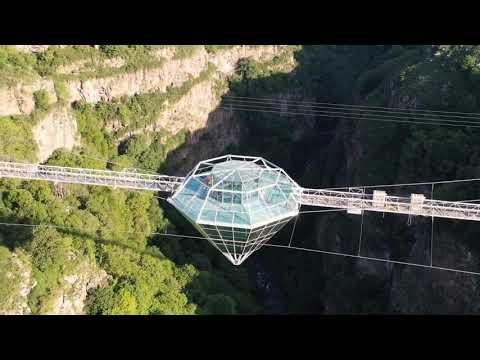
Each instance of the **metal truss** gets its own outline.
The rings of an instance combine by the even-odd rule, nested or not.
[[[425,196],[420,194],[413,194],[409,197],[388,196],[384,191],[375,191],[371,194],[366,194],[357,189],[346,192],[315,189],[297,188],[295,196],[298,203],[304,205],[346,209],[348,213],[360,214],[364,211],[386,212],[419,216],[448,218],[466,220],[480,221],[480,204],[467,203],[425,199]]]
[[[426,199],[424,195],[418,194],[413,194],[409,197],[388,196],[384,191],[376,191],[367,195],[362,189],[350,189],[350,191],[339,191],[303,188],[298,186],[294,192],[294,197],[299,205],[304,205],[344,209],[353,214],[360,214],[364,211],[370,211],[394,213],[430,217],[436,217],[480,221],[480,204],[467,203]],[[184,177],[138,173],[65,167],[41,165],[0,161],[0,178],[11,178],[31,180],[43,180],[55,182],[107,186],[117,188],[158,191],[162,192],[173,193],[179,188],[184,181]]]
[[[9,162],[0,162],[0,178],[11,178],[31,180],[45,180],[47,181],[91,185],[107,186],[115,188],[119,188],[157,191],[171,193],[175,192],[184,180],[184,177],[178,177],[162,175],[146,174],[131,172],[123,172],[77,168],[41,165]]]

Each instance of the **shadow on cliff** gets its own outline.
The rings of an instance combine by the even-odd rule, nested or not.
[[[289,116],[287,112],[300,112],[301,108],[290,105],[286,110],[275,106],[276,111],[271,113],[242,111],[243,104],[233,97],[272,98],[294,100],[303,100],[321,97],[330,101],[346,100],[352,97],[351,89],[340,76],[346,77],[342,71],[349,64],[343,64],[334,72],[330,72],[333,52],[326,47],[306,46],[294,53],[296,66],[292,72],[267,74],[264,68],[257,63],[241,59],[237,65],[236,76],[229,84],[229,91],[222,96],[219,106],[209,114],[205,127],[193,132],[185,143],[169,153],[162,171],[174,175],[186,175],[199,161],[231,153],[253,156],[262,156],[284,168],[294,177],[301,174],[307,158],[315,158],[318,154],[322,144],[317,141],[334,137],[332,133],[319,135],[313,134],[323,131],[334,131],[337,124],[336,119],[324,118],[316,122],[311,116],[299,115]],[[319,74],[315,75],[318,68],[325,69]],[[353,74],[348,81],[354,82]],[[294,144],[296,151],[291,151]]]
[[[300,100],[321,98],[333,101],[352,98],[351,87],[345,84],[345,72],[349,74],[348,82],[354,83],[353,70],[347,69],[348,64],[344,62],[331,72],[333,50],[320,46],[306,46],[294,53],[296,66],[292,72],[284,73],[264,74],[260,65],[241,59],[236,70],[237,76],[229,83],[229,91],[222,96],[219,106],[209,114],[205,127],[190,134],[188,140],[175,149],[170,151],[160,172],[184,177],[198,162],[214,157],[230,154],[253,156],[261,156],[285,169],[290,176],[305,187],[320,187],[334,184],[336,176],[345,162],[341,146],[328,146],[340,140],[335,137],[335,129],[339,122],[331,118],[314,118],[310,116],[300,115],[289,116],[286,112],[302,112],[297,107],[284,109],[274,106],[279,111],[270,113],[236,110],[244,108],[234,97],[273,98],[281,100]],[[183,222],[176,214],[169,212],[176,225]],[[184,230],[189,229],[189,225],[181,224]],[[338,87],[338,82],[345,85]],[[319,74],[318,69],[323,69]]]
[[[331,118],[314,118],[304,115],[288,116],[287,112],[301,112],[299,108],[289,108],[270,113],[237,110],[243,107],[234,97],[273,98],[280,100],[315,100],[319,97],[333,102],[352,98],[350,82],[354,81],[353,72],[345,61],[332,72],[332,51],[324,47],[306,46],[294,54],[297,65],[292,72],[268,74],[257,63],[240,60],[236,70],[237,76],[229,85],[229,90],[222,98],[219,106],[209,114],[205,127],[192,133],[188,141],[169,153],[161,172],[180,176],[184,176],[200,161],[227,154],[261,156],[285,169],[288,174],[303,186],[320,186],[334,184],[345,155],[340,149],[344,146],[337,146],[333,153],[329,148],[332,142],[340,141],[334,136],[338,121]],[[287,250],[271,248],[263,248],[246,261],[244,266],[249,269],[253,267],[256,257],[266,264],[275,277],[281,278],[283,292],[288,292],[289,301],[298,303],[299,296],[302,292],[302,305],[291,309],[301,312],[322,312],[321,297],[322,282],[313,270],[319,267],[320,255],[313,256]],[[235,272],[231,265],[206,241],[200,245],[182,240],[173,245],[157,240],[152,241],[177,262],[182,263],[189,258],[177,255],[193,252],[199,257],[203,255],[210,259],[212,267]],[[305,245],[311,237],[316,217],[301,218],[295,237],[297,246]],[[164,208],[167,216],[183,234],[193,231],[191,225],[185,222],[177,212]],[[293,221],[272,239],[270,243],[287,244],[291,234]],[[296,270],[285,275],[285,268]],[[307,280],[304,272],[311,274]],[[300,289],[292,290],[299,285]]]
[[[360,163],[350,162],[353,168],[347,169],[348,159],[352,157],[345,145],[349,140],[340,134],[361,126],[345,120],[319,117],[287,116],[280,109],[275,113],[268,113],[236,110],[242,107],[233,96],[319,101],[337,103],[355,103],[359,98],[357,83],[359,75],[376,66],[371,60],[373,53],[382,56],[382,47],[306,46],[295,54],[297,66],[293,72],[285,74],[264,75],[260,68],[246,62],[240,63],[237,69],[238,78],[230,84],[230,91],[223,96],[220,107],[211,113],[205,128],[193,134],[191,140],[169,154],[164,171],[185,176],[199,161],[229,153],[263,157],[284,168],[289,175],[305,187],[327,188],[341,184],[353,183],[352,175],[357,169]],[[325,255],[269,248],[255,254],[277,278],[288,299],[289,311],[305,313],[332,312],[356,313],[361,312],[385,313],[389,311],[390,291],[394,275],[393,267]],[[296,246],[346,252],[355,252],[359,236],[360,218],[342,215],[328,216],[321,222],[318,216],[300,216],[294,240]],[[412,254],[421,260],[426,259],[429,250],[425,238],[418,242],[415,238],[420,232],[425,236],[428,224],[422,222],[408,229],[404,218],[381,219],[381,225],[372,221],[366,223],[371,225],[364,234],[373,253],[380,257],[407,260]],[[229,135],[239,135],[233,141],[225,142],[222,133],[228,127],[239,126]],[[272,242],[287,244],[291,233],[283,232],[273,237]],[[406,267],[396,266],[397,277]],[[380,84],[383,78],[379,78],[377,84],[370,84],[371,89]],[[382,169],[381,174],[388,178],[392,176]],[[426,279],[433,279],[431,274],[425,274]],[[221,121],[228,116],[229,122]],[[406,291],[416,291],[412,288]]]

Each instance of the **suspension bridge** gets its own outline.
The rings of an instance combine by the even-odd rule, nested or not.
[[[170,203],[201,233],[202,237],[191,237],[207,240],[235,265],[239,265],[254,252],[264,246],[283,247],[370,260],[383,261],[479,275],[478,273],[434,266],[432,262],[433,242],[433,218],[441,218],[480,221],[480,204],[475,204],[471,201],[445,201],[433,199],[433,186],[438,183],[475,181],[480,179],[468,179],[422,183],[383,185],[327,189],[315,189],[302,187],[289,177],[283,169],[262,158],[238,155],[226,155],[202,161],[185,177],[181,177],[131,171],[113,171],[32,164],[9,161],[0,161],[0,178],[52,181],[50,182],[103,186],[134,191],[147,190],[166,194]],[[413,216],[432,218],[432,234],[429,265],[360,256],[360,247],[357,255],[294,247],[290,246],[299,214],[344,210],[349,214],[362,216],[366,212],[376,212],[408,215],[409,219]],[[305,116],[391,123],[386,128],[394,124],[436,127],[461,127],[473,131],[480,126],[480,114],[460,112],[394,108],[260,98],[225,96],[217,109],[225,111],[242,111],[277,114],[281,116]],[[432,185],[431,199],[427,199],[425,195],[413,193],[406,197],[392,196],[383,190],[365,191],[374,188],[424,184]],[[268,244],[269,240],[294,217],[293,232],[288,246]],[[327,210],[300,211],[301,206],[321,207]],[[4,225],[33,226],[25,224],[2,224]],[[359,234],[361,243],[362,226]]]
[[[369,194],[356,187],[349,188],[349,191],[339,191],[304,188],[299,186],[295,188],[294,197],[299,204],[312,206],[343,209],[352,214],[360,214],[365,211],[385,212],[430,217],[439,217],[456,219],[480,221],[480,204],[475,204],[464,202],[433,200],[427,199],[421,194],[413,194],[409,197],[388,196],[385,191],[374,190]],[[116,188],[156,191],[173,194],[187,178],[164,175],[154,175],[147,173],[125,172],[54,166],[0,161],[0,178],[10,178],[28,180],[39,180],[77,184],[105,186]],[[226,157],[247,159],[254,157],[227,155]]]
[[[303,188],[288,176],[283,169],[262,158],[238,155],[227,155],[200,162],[186,177],[182,177],[123,171],[100,170],[22,163],[6,161],[0,162],[0,178],[49,181],[55,183],[65,183],[104,186],[121,189],[134,190],[146,190],[164,193],[169,196],[167,200],[182,213],[203,236],[235,265],[240,265],[246,258],[259,249],[287,223],[298,215],[301,206],[307,206],[343,210],[350,214],[361,215],[368,211],[416,216],[445,218],[476,221],[480,221],[480,205],[466,202],[447,201],[428,199],[422,194],[411,194],[407,197],[389,196],[385,191],[375,190],[367,194],[363,188],[349,188],[343,191],[337,190]]]

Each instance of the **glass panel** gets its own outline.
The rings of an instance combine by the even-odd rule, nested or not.
[[[232,203],[233,195],[232,193],[228,192],[224,192],[223,195],[223,203],[228,204]]]
[[[248,225],[250,224],[250,220],[248,214],[244,213],[235,213],[234,218],[234,224],[244,225]]]
[[[231,212],[225,211],[221,211],[217,213],[216,222],[219,223],[227,223],[231,224],[232,223],[233,215]]]
[[[212,160],[215,164],[201,164],[193,176],[201,175],[196,178],[190,177],[180,192],[176,195],[172,203],[183,213],[194,222],[200,214],[200,221],[221,226],[220,233],[214,226],[204,225],[204,235],[217,240],[222,236],[226,240],[233,240],[241,242],[235,245],[231,242],[223,251],[235,251],[238,255],[242,250],[242,243],[253,241],[262,241],[272,236],[283,227],[288,219],[283,219],[275,223],[270,220],[274,218],[280,218],[286,214],[299,209],[294,197],[289,196],[293,190],[295,184],[277,168],[266,166],[262,161],[252,160],[246,160],[242,158],[227,160]],[[251,231],[248,227],[261,223],[267,224],[265,226],[257,227]],[[209,189],[214,183],[217,188],[208,194]]]
[[[231,201],[235,204],[241,204],[241,194],[237,193],[233,194],[232,194],[233,196],[233,200]]]
[[[188,191],[187,192],[193,193],[197,192],[199,188],[201,185],[201,183],[194,178],[191,178],[186,184],[184,189]]]
[[[215,216],[216,212],[212,210],[204,209],[200,218],[201,221],[205,221],[209,222],[214,223],[215,219]]]
[[[247,239],[249,234],[248,230],[244,229],[236,228],[234,230],[235,241],[240,241],[245,242]]]
[[[210,194],[209,199],[218,202],[222,202],[223,193],[219,191],[212,191]]]

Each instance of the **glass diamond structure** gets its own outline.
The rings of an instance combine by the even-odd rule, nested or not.
[[[227,155],[211,159],[200,162],[187,176],[182,184],[168,201],[189,220],[200,233],[235,265],[239,265],[250,255],[257,250],[279,231],[290,219],[298,215],[299,206],[294,196],[294,190],[299,186],[286,173],[283,169],[260,157]]]

